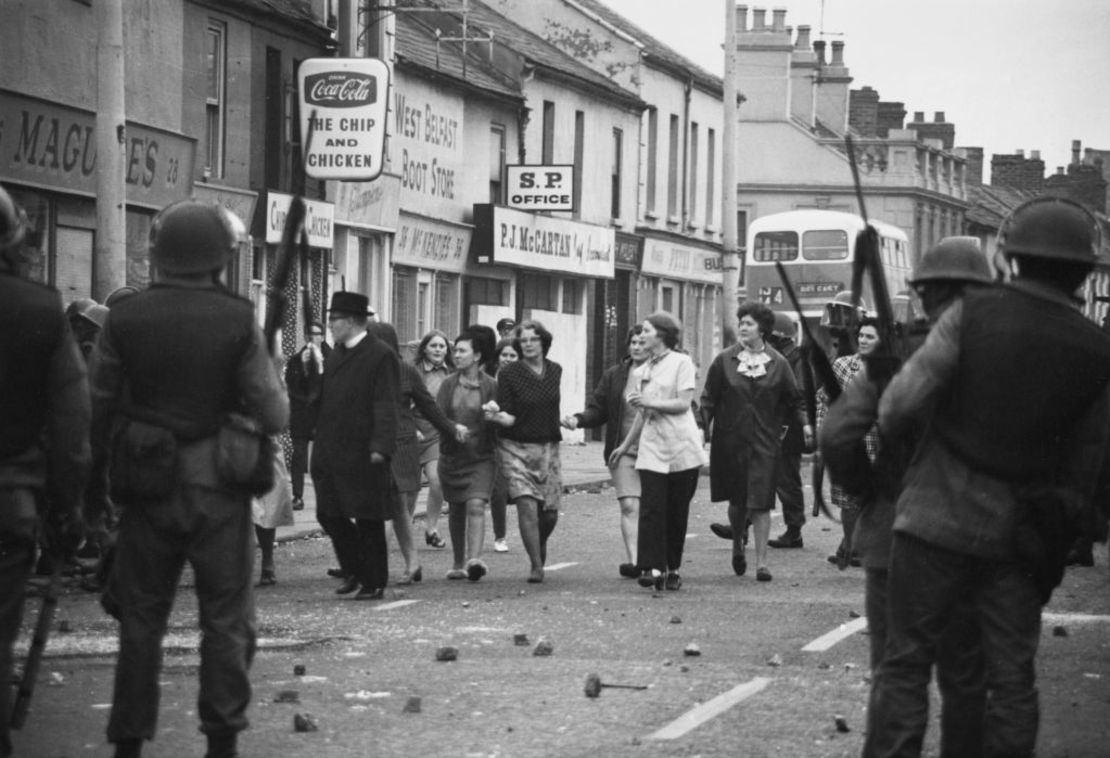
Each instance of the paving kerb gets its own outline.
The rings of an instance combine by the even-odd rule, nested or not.
[[[600,441],[588,441],[584,443],[564,443],[560,449],[564,485],[562,490],[567,494],[598,489],[611,484],[609,472],[603,461],[604,444]],[[277,528],[276,541],[281,543],[318,536],[324,533],[316,520],[316,508],[315,495],[310,476],[305,475],[304,510],[294,511],[295,525]],[[428,487],[424,486],[418,495],[414,517],[423,519]],[[803,482],[809,482],[808,469],[809,455],[803,458]],[[702,476],[708,476],[709,466],[704,466],[701,471]]]

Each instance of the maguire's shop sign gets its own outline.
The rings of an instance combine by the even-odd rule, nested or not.
[[[304,223],[310,247],[333,248],[334,205],[330,203],[305,199],[306,214]],[[286,217],[292,201],[292,195],[276,192],[269,192],[267,197],[266,216],[266,242],[270,244],[280,244]]]
[[[475,247],[480,263],[506,264],[593,277],[614,278],[615,229],[544,216],[540,216],[493,205],[479,204],[474,206],[475,230]]]
[[[19,183],[92,197],[96,197],[97,185],[96,119],[93,113],[0,89],[0,176],[6,182]],[[175,133],[127,122],[122,136],[125,156],[125,190],[127,203],[157,209],[191,194],[196,140]]]
[[[318,58],[305,60],[298,68],[302,141],[305,146],[305,173],[312,178],[369,181],[380,175],[383,166],[386,110],[390,71],[383,60],[364,58],[342,59]]]

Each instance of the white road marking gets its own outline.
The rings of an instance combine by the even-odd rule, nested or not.
[[[385,611],[400,608],[420,602],[420,600],[414,599],[405,599],[373,606],[373,610],[378,611]]]
[[[1050,623],[1087,623],[1110,622],[1110,615],[1099,615],[1076,613],[1054,613],[1042,613],[1042,621]]]
[[[545,571],[555,571],[567,568],[578,565],[578,562],[563,562],[545,566]]]
[[[865,628],[867,624],[866,617],[859,617],[825,634],[803,647],[801,651],[810,652],[824,652],[839,642]]]
[[[648,739],[657,740],[667,740],[679,738],[702,724],[726,711],[735,705],[762,690],[772,681],[768,678],[759,677],[742,684],[702,704],[697,706],[649,736]]]

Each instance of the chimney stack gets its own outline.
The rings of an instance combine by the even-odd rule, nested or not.
[[[765,17],[766,15],[766,10],[761,8],[753,9],[753,20],[752,31],[762,31],[766,29]]]
[[[923,123],[925,120],[924,116],[924,112],[914,112],[914,116],[913,121],[915,124],[919,123]]]
[[[1040,160],[1040,151],[1038,150],[1033,150],[1030,154],[1030,159],[1033,160]]]
[[[824,40],[818,40],[813,42],[813,47],[817,57],[818,66],[823,66],[826,64],[825,55],[826,44]]]
[[[748,5],[738,5],[735,7],[737,34],[748,31],[747,25]]]
[[[772,12],[773,19],[772,24],[772,30],[778,32],[785,31],[785,25],[786,9],[773,9]]]
[[[946,121],[944,112],[935,112],[934,121],[936,123],[943,123]]]
[[[1079,164],[1080,162],[1081,140],[1072,140],[1072,164]]]
[[[831,43],[832,55],[831,66],[838,67],[844,67],[843,52],[845,43],[842,41],[834,41]]]
[[[798,51],[803,51],[808,53],[810,49],[810,37],[811,27],[807,25],[799,25],[798,30],[797,39],[795,45],[795,49]]]

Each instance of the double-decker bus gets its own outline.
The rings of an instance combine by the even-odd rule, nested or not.
[[[749,226],[746,243],[745,284],[748,297],[766,304],[774,310],[796,314],[775,266],[775,262],[782,262],[793,286],[805,318],[814,326],[820,323],[828,304],[850,290],[856,234],[865,226],[860,217],[849,213],[821,210],[794,210],[756,218]],[[888,291],[892,296],[896,320],[904,323],[915,320],[914,303],[907,293],[906,279],[911,275],[912,263],[907,235],[898,227],[879,221],[871,221],[878,234],[880,250]],[[865,275],[861,304],[873,306],[875,300]]]

